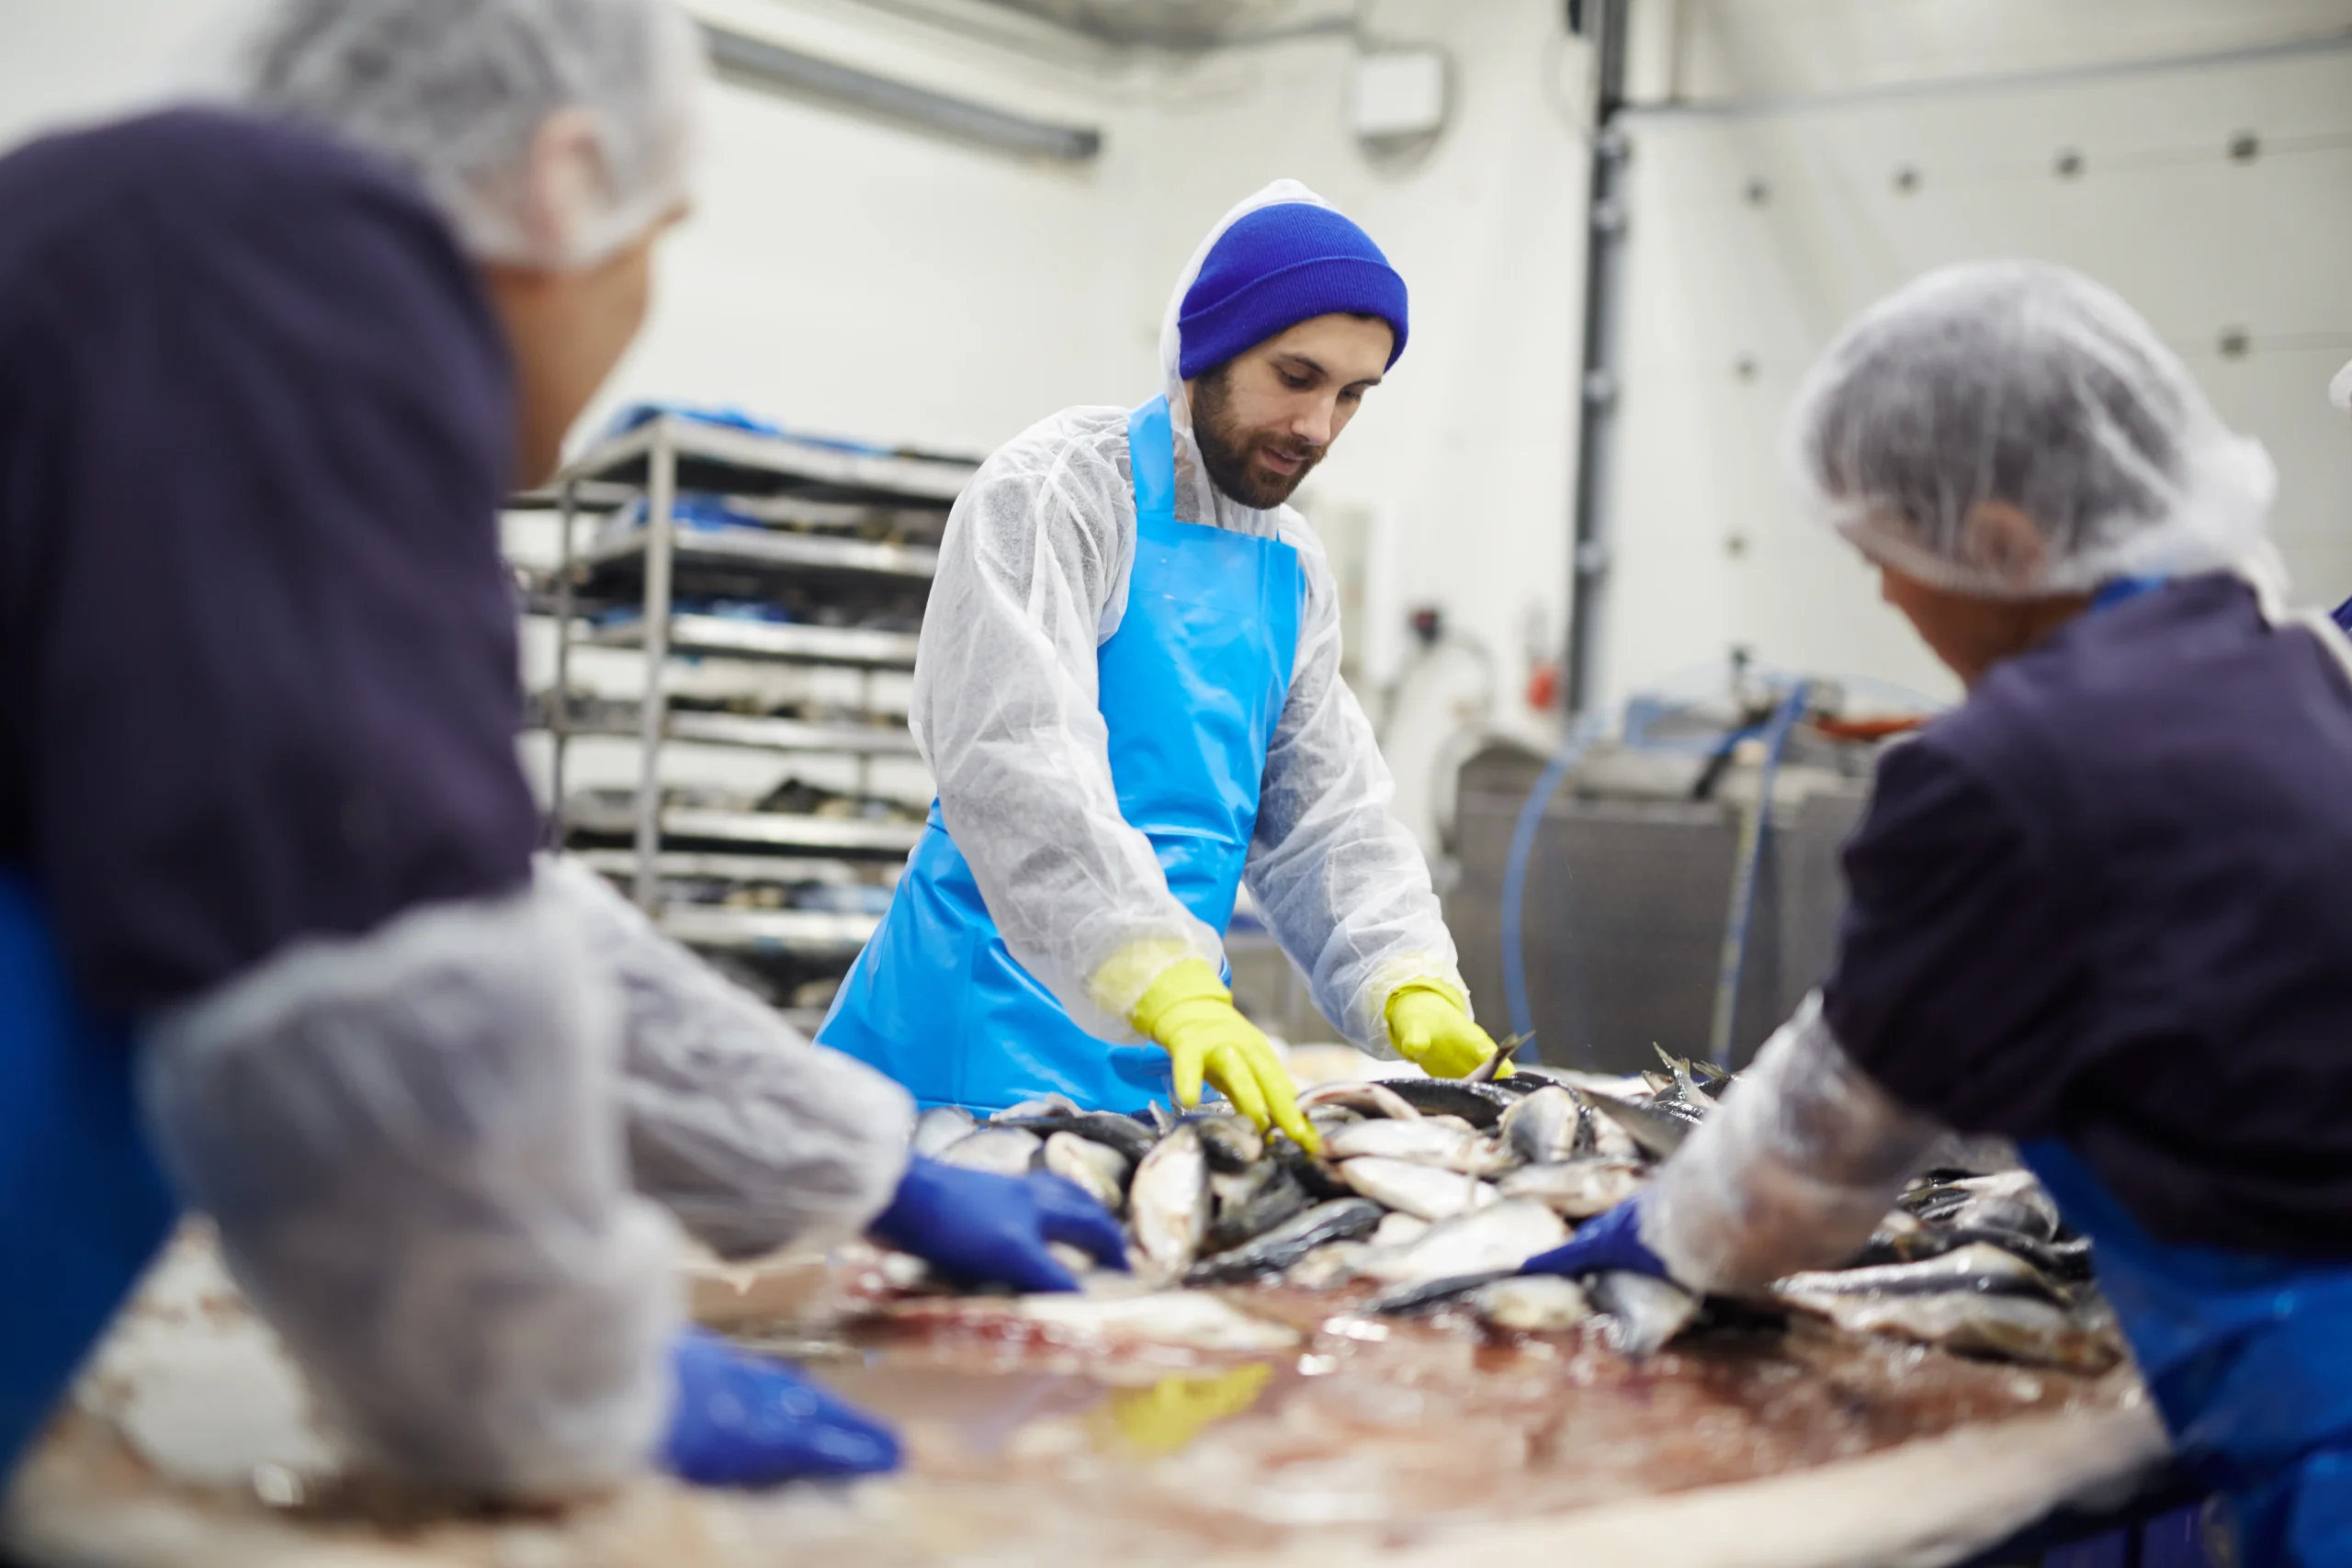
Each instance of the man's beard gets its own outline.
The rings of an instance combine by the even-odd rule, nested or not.
[[[1287,501],[1320,460],[1321,451],[1304,447],[1305,461],[1296,473],[1283,478],[1252,467],[1251,457],[1266,446],[1295,450],[1265,433],[1242,428],[1230,414],[1227,380],[1229,364],[1203,375],[1195,383],[1191,400],[1194,434],[1208,476],[1219,491],[1245,506],[1261,510],[1276,507]]]

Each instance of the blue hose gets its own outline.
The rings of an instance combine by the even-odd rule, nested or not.
[[[1770,830],[1773,787],[1786,743],[1806,705],[1809,683],[1802,678],[1794,682],[1772,716],[1765,735],[1766,754],[1758,784],[1758,794],[1753,826],[1736,868],[1720,965],[1710,1043],[1712,1060],[1727,1064],[1747,943],[1761,852]]]
[[[1522,930],[1522,908],[1528,864],[1543,817],[1565,778],[1588,750],[1600,727],[1590,719],[1569,733],[1532,789],[1518,816],[1506,863],[1501,898],[1500,942],[1507,1001],[1514,1032],[1522,1036],[1533,1036],[1534,1024],[1525,982]],[[1520,1056],[1532,1062],[1539,1060],[1532,1040],[1521,1047]]]

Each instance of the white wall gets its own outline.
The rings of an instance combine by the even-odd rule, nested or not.
[[[2106,281],[2143,310],[2197,375],[2226,419],[2267,442],[2282,472],[2277,532],[2305,597],[2332,604],[2352,592],[2352,423],[2324,403],[2324,384],[2352,351],[2352,5],[2300,0],[2219,6],[2143,0],[2065,6],[1943,0],[1712,0],[1652,30],[1676,42],[1688,106],[1635,114],[1621,483],[1612,509],[1617,566],[1603,684],[1618,694],[1741,643],[1770,662],[1815,671],[1866,672],[1944,694],[1952,690],[1848,551],[1794,513],[1776,463],[1780,418],[1797,378],[1845,319],[1919,271],[1957,259],[2021,254],[2065,263]],[[2084,70],[2088,61],[2147,59],[2186,48],[2228,52],[2204,63],[2121,73]],[[2233,163],[2224,149],[2240,130],[2263,139],[2258,157]],[[1853,96],[1844,88],[1923,78],[1941,85]],[[2225,358],[2219,344],[2231,328],[2251,334],[2248,353]],[[2084,156],[2078,177],[2054,174],[2062,148]],[[1652,52],[1642,63],[1654,91],[1671,70]],[[2335,29],[2328,48],[2270,50]],[[1896,188],[1900,167],[1917,171],[1915,191]]]

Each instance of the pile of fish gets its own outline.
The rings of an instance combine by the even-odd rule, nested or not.
[[[1707,1305],[1663,1280],[1621,1272],[1572,1280],[1516,1274],[1527,1258],[1562,1245],[1575,1226],[1630,1197],[1712,1109],[1729,1074],[1660,1052],[1668,1070],[1618,1078],[1521,1064],[1508,1077],[1459,1080],[1408,1078],[1321,1086],[1299,1097],[1324,1145],[1319,1158],[1229,1112],[1128,1114],[1083,1111],[1058,1096],[1021,1104],[981,1122],[954,1108],[925,1112],[914,1134],[916,1154],[1004,1175],[1045,1168],[1080,1186],[1126,1222],[1137,1273],[1162,1286],[1231,1286],[1272,1280],[1307,1289],[1371,1288],[1355,1311],[1404,1314],[1464,1306],[1500,1329],[1560,1331],[1597,1316],[1626,1352],[1645,1355],[1703,1317]],[[1980,1355],[2098,1370],[2118,1354],[2091,1286],[2087,1243],[2066,1235],[2053,1204],[2027,1170],[1947,1145],[1848,1267],[1787,1277],[1759,1306]]]

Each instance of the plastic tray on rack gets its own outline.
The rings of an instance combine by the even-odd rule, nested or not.
[[[924,823],[767,811],[733,810],[673,806],[662,811],[659,827],[664,840],[846,852],[905,854],[912,850],[924,832]],[[566,820],[571,829],[592,835],[624,836],[635,830],[636,813],[630,806],[582,800],[566,809]]]
[[[880,924],[879,916],[785,909],[745,909],[709,905],[674,904],[663,906],[658,924],[675,940],[692,946],[740,952],[782,952],[807,958],[845,957],[855,954]]]
[[[670,624],[670,649],[673,654],[911,670],[914,663],[919,636],[912,632],[746,620],[687,613],[673,615]],[[641,615],[599,626],[580,640],[579,645],[615,649],[639,649],[644,645]]]

